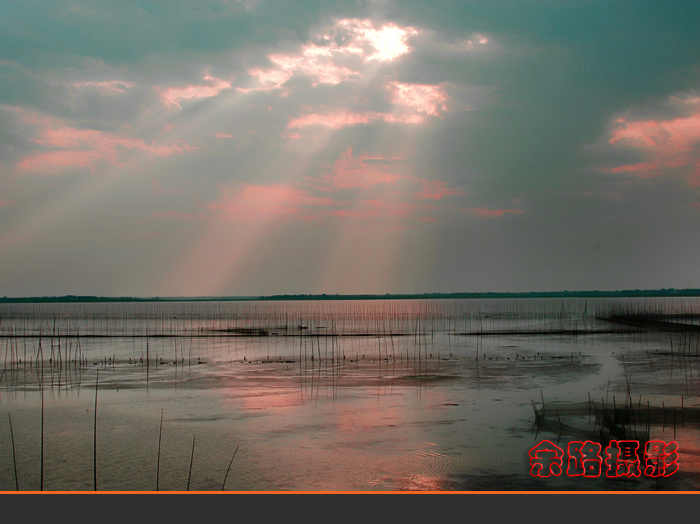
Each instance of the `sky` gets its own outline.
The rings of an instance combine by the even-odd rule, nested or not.
[[[254,296],[276,294],[371,294],[700,288],[700,4],[696,1],[587,1],[260,0],[3,0],[0,4],[0,296]]]

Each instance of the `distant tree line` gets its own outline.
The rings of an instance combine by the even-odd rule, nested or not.
[[[479,292],[404,294],[393,294],[377,295],[369,294],[357,295],[325,294],[275,295],[259,297],[260,300],[350,300],[405,299],[479,299],[502,298],[556,298],[575,297],[588,298],[641,297],[693,297],[700,296],[700,289],[682,289],[666,288],[657,290],[628,290],[606,291],[570,291],[532,292]]]
[[[370,294],[349,295],[345,294],[307,294],[256,296],[202,297],[125,297],[79,296],[75,295],[34,297],[0,297],[0,303],[59,303],[82,302],[163,302],[186,301],[251,301],[255,300],[266,301],[339,300],[389,300],[412,299],[485,299],[508,298],[564,298],[568,297],[593,298],[666,297],[700,297],[700,289],[685,289],[666,288],[653,290],[581,291],[515,292],[441,293],[405,294],[386,294],[382,295]]]
[[[115,297],[67,295],[63,296],[25,297],[0,297],[0,303],[61,303],[110,302],[167,302],[190,301],[227,301],[260,300],[260,297]]]

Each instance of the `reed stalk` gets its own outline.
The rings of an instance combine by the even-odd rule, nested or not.
[[[97,417],[98,395],[99,369],[96,372],[95,395],[94,417],[93,446],[93,465],[94,487],[94,491],[97,491]]]
[[[227,478],[229,474],[232,464],[237,452],[239,447],[237,446],[234,452],[231,460],[229,464],[222,484],[222,489],[220,490],[224,491]]]
[[[188,479],[187,486],[187,491],[189,491],[192,471],[195,446],[196,435],[193,436],[193,441],[191,455],[191,459],[189,469]]]
[[[42,375],[42,383],[40,387],[41,391],[41,446],[40,469],[40,491],[43,491],[44,479],[44,400],[43,379]]]
[[[157,459],[157,472],[156,487],[156,491],[159,491],[159,475],[160,467],[161,445],[162,438],[163,416],[163,409],[162,407],[161,414],[159,436],[158,454]]]
[[[18,476],[16,458],[14,437],[12,423],[11,419],[11,415],[8,413],[9,424],[10,428],[12,448],[13,460],[14,473],[16,486],[16,490],[19,491]]]

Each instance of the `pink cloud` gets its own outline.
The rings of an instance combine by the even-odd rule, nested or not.
[[[208,83],[195,85],[189,84],[185,87],[180,88],[176,87],[172,87],[165,89],[161,89],[161,96],[165,104],[174,106],[181,107],[180,102],[188,100],[192,100],[204,98],[210,98],[218,95],[221,91],[231,88],[231,83],[227,81],[217,78],[207,74],[202,78]]]
[[[484,46],[489,42],[488,38],[484,35],[480,34],[474,34],[473,37],[464,41],[462,45],[468,50],[472,50],[479,46]]]
[[[359,73],[346,67],[338,66],[332,63],[332,58],[310,53],[311,48],[307,46],[298,55],[288,54],[272,54],[267,57],[277,68],[253,68],[248,71],[249,75],[257,78],[257,86],[245,88],[238,88],[241,92],[282,90],[285,97],[289,92],[283,86],[296,74],[308,76],[314,80],[314,86],[319,83],[335,85],[347,80],[355,79],[361,77]]]
[[[152,155],[164,157],[185,152],[196,148],[182,142],[168,143],[148,143],[141,139],[90,129],[80,129],[72,127],[59,120],[46,117],[33,113],[23,114],[24,121],[39,126],[38,134],[32,141],[46,149],[33,152],[21,159],[17,164],[18,170],[26,172],[56,173],[70,167],[90,168],[94,173],[97,163],[102,161],[119,166],[122,156],[129,150],[137,150]]]
[[[288,129],[299,129],[314,126],[323,126],[335,129],[340,129],[347,126],[362,124],[367,124],[374,121],[383,121],[391,123],[397,123],[418,124],[423,122],[424,118],[419,115],[410,115],[402,116],[389,113],[373,112],[355,113],[347,111],[341,111],[333,113],[311,113],[295,119],[290,120],[287,126]]]
[[[501,217],[507,213],[513,213],[517,214],[522,213],[522,210],[514,209],[500,209],[478,208],[463,208],[461,211],[469,215],[481,218],[486,218]]]
[[[700,143],[700,98],[674,98],[670,101],[685,110],[688,115],[666,120],[635,120],[622,117],[615,121],[609,141],[612,146],[636,149],[647,159],[642,162],[609,168],[604,171],[614,173],[634,173],[642,177],[653,177],[664,173],[667,169],[686,168],[686,176],[691,186],[700,186],[700,155],[697,150]]]
[[[315,79],[318,83],[336,85],[349,80],[356,80],[362,76],[358,71],[333,63],[333,53],[325,53],[326,49],[312,44],[302,47],[301,53],[297,55],[281,54],[272,54],[267,57],[289,78],[297,74],[305,75]]]
[[[224,190],[220,199],[215,203],[209,205],[210,209],[221,212],[231,218],[249,219],[286,216],[286,217],[309,218],[301,215],[306,209],[321,206],[332,206],[338,203],[333,199],[313,196],[304,190],[296,188],[290,185],[280,184],[268,186],[244,184],[241,188]]]
[[[438,209],[437,207],[425,205],[417,203],[403,202],[396,202],[380,200],[364,201],[360,207],[329,210],[320,211],[322,215],[327,216],[347,218],[365,219],[378,218],[412,218],[418,212]],[[417,217],[418,221],[426,218],[430,219],[432,217]]]
[[[406,168],[401,157],[394,156],[366,155],[353,156],[352,148],[347,148],[329,168],[327,174],[319,178],[306,177],[298,182],[267,185],[243,184],[234,188],[225,188],[218,199],[207,208],[223,217],[231,219],[260,221],[268,219],[289,220],[333,218],[344,219],[365,219],[380,218],[413,219],[424,221],[435,221],[434,212],[444,209],[444,205],[430,205],[420,200],[431,199],[436,201],[448,196],[464,194],[461,189],[448,187],[446,182],[429,180],[405,175],[400,171]],[[341,192],[342,197],[334,196],[335,192]]]
[[[361,155],[357,157],[353,156],[352,148],[348,147],[333,164],[329,173],[319,179],[307,178],[309,182],[316,183],[319,191],[334,191],[354,189],[372,193],[373,198],[365,200],[366,205],[377,204],[386,201],[384,193],[391,192],[408,193],[418,186],[421,190],[413,192],[413,198],[417,200],[428,199],[439,200],[444,197],[464,194],[463,190],[459,188],[448,187],[447,182],[414,177],[402,173],[401,157],[391,157],[387,158],[379,156]]]
[[[343,47],[349,51],[360,54],[365,61],[380,61],[385,62],[392,61],[411,51],[407,41],[418,34],[417,30],[410,26],[401,27],[395,24],[386,24],[377,29],[371,21],[366,19],[342,19],[336,21],[331,30],[342,37]]]
[[[402,191],[398,183],[412,187],[428,181],[383,170],[389,168],[399,169],[400,164],[394,164],[395,157],[387,158],[365,155],[353,157],[352,150],[348,147],[331,167],[329,174],[320,179],[306,178],[307,188],[301,188],[294,183],[267,185],[244,184],[235,188],[226,188],[217,201],[209,205],[209,209],[229,218],[245,220],[263,220],[268,218],[289,219],[319,219],[325,217],[356,219],[387,218],[413,218],[432,221],[430,214],[442,207],[417,201],[409,191]],[[441,183],[435,185],[436,193],[432,198],[461,193]],[[362,194],[349,197],[344,192],[342,200],[328,194],[343,190],[361,190]]]
[[[389,90],[392,103],[399,104],[410,107],[419,112],[423,112],[430,115],[439,116],[444,112],[448,111],[446,104],[447,96],[443,89],[437,86],[416,84],[411,84],[396,82],[392,82],[387,85]]]
[[[458,188],[447,187],[447,182],[435,180],[423,180],[420,181],[421,185],[421,191],[415,193],[415,198],[420,199],[434,199],[439,200],[446,196],[459,195],[465,195],[464,191]]]
[[[289,53],[273,53],[268,55],[272,68],[253,68],[248,71],[252,77],[257,77],[257,86],[237,88],[243,92],[281,90],[285,95],[284,86],[293,76],[307,76],[316,84],[336,85],[341,83],[360,79],[364,76],[358,69],[363,63],[380,62],[390,62],[411,51],[407,42],[419,32],[411,26],[402,27],[395,24],[387,24],[376,27],[370,19],[337,19],[312,39],[293,52]]]
[[[659,120],[629,121],[623,118],[617,120],[610,139],[610,144],[660,151],[667,154],[675,154],[688,152],[700,139],[700,111],[688,117],[669,120]]]
[[[247,72],[252,76],[256,76],[258,80],[258,86],[253,88],[246,88],[238,87],[239,90],[246,93],[252,91],[271,91],[277,89],[282,89],[284,84],[292,77],[291,73],[287,71],[270,69],[253,68]]]
[[[657,160],[633,164],[629,164],[612,168],[606,169],[607,172],[614,173],[636,173],[643,177],[650,177],[661,174],[665,168],[683,167],[690,163],[688,159],[683,157],[677,157],[664,160]]]
[[[6,200],[0,200],[0,207],[2,207],[10,205],[10,201]]]
[[[299,129],[316,126],[328,127],[334,129],[339,129],[349,126],[368,124],[375,122],[414,124],[421,124],[426,122],[425,115],[440,116],[449,109],[446,104],[447,96],[441,87],[437,86],[391,82],[387,86],[392,103],[403,108],[393,112],[383,112],[371,111],[357,112],[342,110],[324,113],[314,112],[292,119],[288,122],[287,129]]]
[[[122,94],[126,92],[126,90],[134,86],[132,82],[116,80],[112,81],[92,81],[75,83],[69,84],[73,87],[81,89],[94,89],[102,92],[106,94]]]
[[[333,165],[330,173],[319,180],[309,179],[322,184],[320,189],[326,191],[337,191],[343,189],[360,189],[367,190],[372,187],[381,184],[394,184],[407,178],[401,175],[388,173],[378,168],[382,167],[365,163],[365,160],[377,160],[377,157],[360,156],[359,158],[353,157],[352,150],[349,146],[340,156]]]
[[[76,167],[85,168],[90,167],[96,162],[106,157],[101,151],[94,150],[90,151],[56,151],[36,152],[24,158],[17,163],[17,168],[23,172],[40,172],[46,174],[56,174],[61,172],[70,167]],[[106,155],[109,157],[114,160],[113,155]]]

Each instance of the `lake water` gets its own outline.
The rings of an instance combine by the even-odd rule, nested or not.
[[[697,331],[640,330],[595,318],[611,311],[685,313],[683,322],[697,325],[698,299],[587,300],[583,299],[438,300],[24,304],[0,304],[0,349],[4,358],[0,383],[0,490],[94,490],[97,471],[97,490],[222,490],[249,491],[318,490],[542,491],[557,490],[700,490],[700,426],[694,415],[700,410],[700,367]],[[563,474],[546,478],[532,477],[529,450],[545,439],[566,450],[568,442],[581,439],[561,428],[596,429],[594,409],[559,418],[560,428],[535,425],[535,410],[544,406],[593,401],[619,407],[630,401],[639,413],[663,406],[663,423],[649,421],[650,440],[677,441],[679,472],[667,477],[584,478]]]

